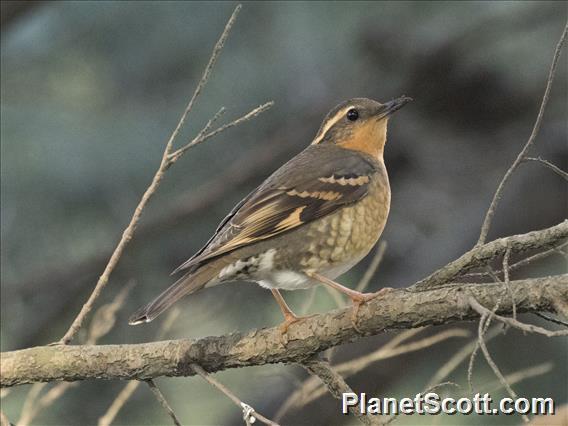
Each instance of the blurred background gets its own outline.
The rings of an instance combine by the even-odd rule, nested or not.
[[[275,169],[310,143],[327,111],[344,99],[361,95],[383,101],[404,94],[416,99],[391,121],[386,156],[393,196],[391,215],[383,237],[389,248],[370,288],[407,286],[473,247],[495,187],[530,134],[540,104],[553,51],[568,16],[566,2],[246,2],[210,80],[178,141],[181,146],[222,106],[228,108],[224,120],[232,119],[271,99],[276,105],[259,117],[191,150],[169,170],[98,305],[109,303],[130,280],[136,283],[118,314],[117,325],[100,343],[135,343],[155,340],[165,316],[146,326],[127,327],[127,316],[170,284],[169,273],[202,246],[229,209]],[[1,351],[46,344],[60,338],[88,296],[159,163],[164,146],[202,72],[212,49],[236,2],[2,2],[1,37]],[[198,293],[178,304],[182,311],[167,337],[193,338],[277,325],[282,316],[270,293],[251,283],[234,283]],[[561,178],[536,163],[522,165],[507,188],[488,237],[493,238],[551,226],[566,218],[567,190]],[[565,340],[527,336],[512,330],[490,342],[489,349],[505,374],[552,362],[552,370],[513,386],[521,396],[555,397],[558,405],[567,401],[568,352]],[[440,367],[472,338],[453,338],[427,349],[376,363],[347,380],[356,391],[391,397],[414,396]],[[276,365],[228,371],[215,375],[242,399],[270,418],[307,375],[300,367]],[[239,411],[222,395],[198,378],[175,378],[156,381],[184,424],[242,424]],[[34,419],[35,424],[95,424],[122,388],[121,382],[84,382]],[[540,133],[532,153],[568,169],[566,56],[564,52]],[[327,394],[304,407],[290,411],[280,420],[285,424],[358,424],[352,418],[339,415],[339,403]],[[116,425],[171,423],[145,385],[140,387],[118,415]],[[416,416],[400,418],[397,424],[520,424],[520,417]],[[397,335],[393,332],[344,346],[332,353],[335,364],[370,352]],[[512,278],[566,273],[565,258],[554,256],[514,273]],[[2,402],[3,410],[16,421],[29,387],[15,388]],[[324,312],[337,306],[326,290],[317,289],[309,313]],[[480,356],[475,365],[474,383],[480,387],[497,380]],[[368,258],[339,280],[353,286],[369,264]],[[284,293],[290,304],[299,311],[311,292]],[[448,378],[466,388],[467,360]],[[475,334],[477,324],[458,325]],[[526,316],[521,319],[542,324],[538,317]],[[423,331],[421,337],[443,330],[438,328]],[[500,389],[492,397],[506,396]]]

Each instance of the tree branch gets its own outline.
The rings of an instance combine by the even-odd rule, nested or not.
[[[146,380],[146,382],[157,400],[164,409],[171,419],[175,426],[181,426],[181,423],[177,417],[175,413],[169,404],[160,390],[152,379]]]
[[[334,371],[346,378],[351,376],[365,369],[376,362],[426,348],[454,337],[467,337],[470,333],[463,329],[456,328],[442,331],[441,332],[410,343],[403,344],[404,341],[418,333],[425,328],[416,328],[408,330],[397,335],[387,343],[369,354],[366,354],[359,357],[333,366]],[[296,409],[306,405],[323,395],[325,391],[320,382],[316,377],[310,377],[303,381],[295,391],[288,396],[275,415],[275,420],[278,421],[292,408]]]
[[[243,122],[257,115],[270,107],[272,103],[264,104],[238,119],[213,131],[209,131],[210,127],[223,111],[223,108],[210,120],[194,140],[180,151],[173,152],[173,145],[186,120],[202,90],[208,81],[210,74],[225,43],[231,29],[241,8],[241,4],[236,6],[212,52],[209,61],[195,90],[175,128],[165,146],[160,164],[150,184],[142,196],[131,218],[110,258],[89,297],[65,334],[58,343],[67,344],[72,340],[81,327],[86,317],[92,309],[96,301],[106,286],[113,271],[117,265],[126,247],[133,237],[145,207],[157,190],[167,171],[171,165],[177,161],[186,150],[226,129]]]
[[[254,408],[240,400],[237,396],[221,383],[216,380],[212,377],[202,368],[196,364],[192,364],[191,367],[195,372],[198,375],[225,395],[243,411],[243,419],[247,425],[254,423],[256,419],[260,420],[263,423],[270,426],[277,426],[279,425],[256,411]]]
[[[331,395],[337,399],[341,399],[343,393],[353,393],[353,391],[345,381],[342,376],[338,373],[330,366],[329,362],[321,359],[313,358],[302,363],[302,366],[312,375],[320,379],[327,388]],[[370,416],[362,414],[358,406],[349,407],[349,411],[359,419],[364,425],[376,425],[380,424],[376,416]]]
[[[479,238],[475,246],[479,246],[485,243],[497,206],[502,196],[503,190],[511,176],[527,156],[529,150],[533,144],[540,129],[546,106],[548,102],[558,62],[568,31],[568,23],[564,28],[563,32],[556,46],[548,76],[545,90],[536,120],[530,136],[526,143],[519,153],[513,163],[507,171],[499,184],[484,218]]]
[[[427,325],[447,324],[480,317],[464,300],[464,294],[474,297],[483,306],[494,306],[498,300],[503,299],[496,314],[510,315],[514,301],[518,312],[552,311],[556,300],[568,300],[568,274],[550,277],[510,281],[512,297],[503,297],[503,283],[475,284],[454,284],[426,291],[414,292],[395,290],[384,297],[371,300],[360,307],[357,326],[363,334],[357,333],[351,320],[351,308],[346,308],[315,316],[290,326],[287,346],[282,346],[278,327],[193,340],[186,339],[126,345],[76,346],[45,346],[1,353],[0,386],[5,387],[29,383],[63,380],[70,381],[93,379],[132,379],[145,380],[163,376],[187,376],[195,374],[189,365],[196,362],[209,372],[240,367],[278,363],[299,363],[328,348],[394,329],[407,329]]]
[[[526,157],[522,160],[525,162],[537,162],[550,169],[559,176],[563,178],[564,180],[568,181],[568,173],[561,169],[559,167],[552,163],[546,160],[539,157]]]
[[[510,248],[512,254],[534,249],[548,249],[565,240],[568,239],[568,219],[559,224],[545,229],[498,239],[481,246],[477,246],[467,252],[457,259],[451,262],[415,284],[408,290],[415,291],[419,291],[440,286],[445,284],[463,275],[474,268],[487,265],[496,257],[502,255]]]

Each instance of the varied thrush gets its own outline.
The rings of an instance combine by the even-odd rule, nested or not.
[[[403,96],[383,104],[367,98],[354,98],[340,104],[329,112],[311,144],[304,150],[281,167],[233,208],[204,247],[174,271],[184,274],[152,302],[138,310],[130,319],[130,325],[151,321],[183,296],[193,293],[201,289],[236,280],[252,281],[271,291],[284,314],[283,333],[287,331],[288,326],[299,319],[286,304],[279,290],[305,289],[318,284],[327,285],[347,295],[353,302],[353,318],[355,322],[359,305],[381,293],[361,293],[342,286],[333,280],[350,269],[368,254],[382,234],[389,212],[391,193],[383,156],[387,133],[387,124],[391,115],[410,101],[408,97]]]

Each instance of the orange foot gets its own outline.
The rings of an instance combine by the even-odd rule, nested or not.
[[[388,287],[386,287],[374,293],[362,293],[349,295],[352,301],[352,310],[351,321],[354,327],[357,332],[362,333],[357,324],[358,316],[359,309],[361,305],[377,297],[383,296],[388,293],[395,289]]]

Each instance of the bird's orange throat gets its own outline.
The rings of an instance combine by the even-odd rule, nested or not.
[[[382,159],[387,136],[387,125],[388,119],[384,118],[379,121],[370,120],[362,124],[352,131],[349,137],[339,142],[338,145],[344,148],[363,152],[378,159]]]

